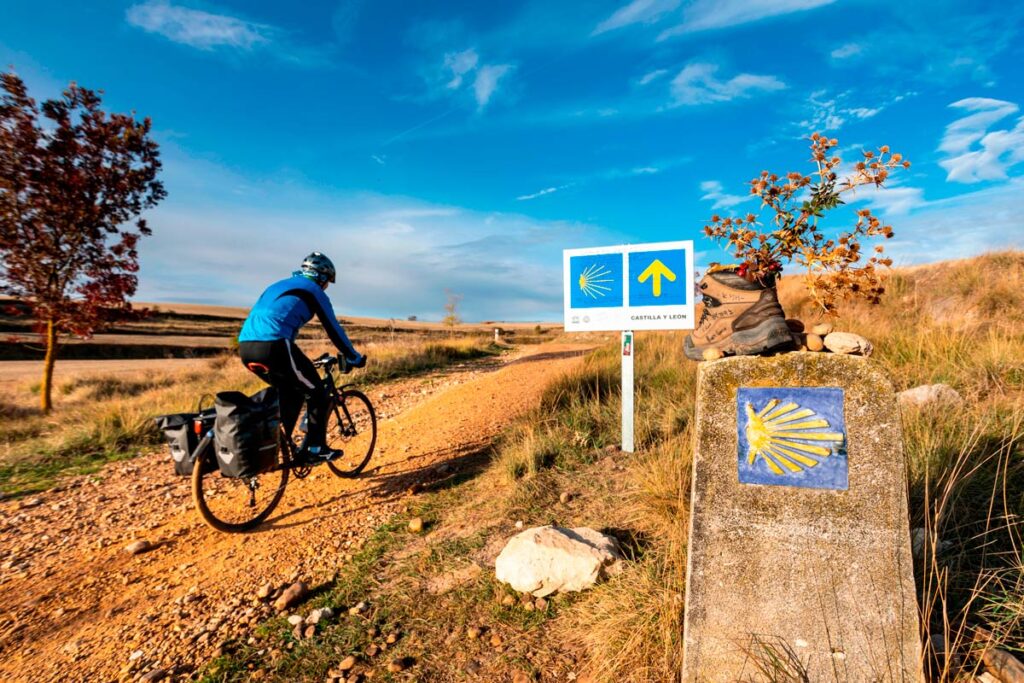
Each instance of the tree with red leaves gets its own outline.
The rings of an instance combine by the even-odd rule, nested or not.
[[[138,240],[152,232],[139,216],[167,195],[157,175],[161,168],[158,146],[150,137],[151,119],[136,120],[133,114],[108,114],[102,110],[100,94],[71,83],[60,98],[48,100],[37,106],[20,78],[12,72],[0,75],[0,291],[27,301],[47,342],[41,389],[41,408],[46,412],[51,411],[52,378],[60,334],[90,335],[102,324],[132,312],[128,298],[137,291]]]

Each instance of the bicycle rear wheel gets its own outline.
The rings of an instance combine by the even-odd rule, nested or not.
[[[341,477],[354,477],[361,473],[369,461],[374,450],[377,436],[377,424],[375,411],[368,397],[358,390],[346,389],[339,393],[337,402],[332,406],[328,417],[326,434],[328,446],[333,449],[343,451],[343,455],[327,463],[334,475]]]
[[[282,447],[278,454],[277,468],[253,477],[243,478],[230,478],[221,476],[217,463],[212,439],[196,459],[192,476],[192,491],[194,503],[204,521],[214,529],[224,532],[240,532],[252,529],[264,521],[271,513],[280,501],[289,477],[287,447],[282,436]]]

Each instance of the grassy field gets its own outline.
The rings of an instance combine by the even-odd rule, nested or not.
[[[172,358],[210,357],[233,347],[249,309],[220,306],[179,304],[151,304],[136,302],[135,309],[145,312],[136,319],[118,321],[99,330],[90,339],[62,338],[61,357],[67,359]],[[561,333],[561,326],[555,323],[495,322],[460,322],[452,328],[435,321],[346,317],[341,320],[351,338],[358,343],[401,342],[412,344],[444,338],[475,338],[493,334],[494,328],[500,328],[504,339],[521,344],[543,342]],[[28,307],[0,296],[0,360],[41,360],[45,350],[41,335]],[[314,342],[325,338],[320,325],[310,325],[300,331],[299,340]]]
[[[679,677],[696,367],[682,356],[683,333],[637,334],[637,454],[610,454],[619,432],[618,355],[611,343],[549,388],[539,407],[482,456],[477,468],[430,491],[408,514],[424,516],[430,533],[424,538],[406,532],[400,518],[383,527],[317,603],[338,607],[369,599],[375,606],[370,633],[346,616],[311,641],[294,642],[286,623],[268,622],[254,645],[236,644],[206,671],[207,681],[241,680],[257,669],[264,681],[322,680],[330,667],[351,653],[372,670],[373,630],[399,629],[404,635],[386,656],[408,658],[424,681],[463,680],[491,674],[506,679],[514,672],[558,681],[572,672],[581,681],[668,681]],[[907,410],[903,413],[911,523],[923,546],[915,558],[915,574],[925,622],[926,666],[931,681],[971,680],[981,666],[971,641],[980,626],[1010,651],[1024,651],[1024,566],[1019,525],[1024,506],[1024,253],[1006,253],[895,273],[881,307],[847,307],[838,327],[867,335],[875,344],[874,360],[889,374],[897,391],[925,383],[948,382],[966,398],[958,409]],[[484,565],[516,530],[515,523],[588,525],[617,535],[632,559],[624,573],[582,595],[553,597],[542,606],[523,602],[494,580],[492,571],[470,572],[448,592],[431,593],[432,582],[460,574],[470,561]],[[798,283],[790,279],[780,286],[789,316],[816,322]],[[374,680],[402,680],[378,667]],[[468,627],[484,628],[484,637],[470,639]],[[781,673],[764,680],[800,680]],[[945,641],[945,655],[937,649],[938,635]],[[491,633],[500,638],[497,647],[486,641]]]
[[[195,362],[199,365],[189,370],[151,370],[103,375],[92,374],[59,381],[55,391],[55,410],[48,417],[37,410],[38,383],[27,381],[0,399],[0,491],[5,495],[21,495],[53,486],[62,474],[92,472],[108,461],[133,457],[142,449],[160,444],[161,437],[151,419],[158,415],[194,410],[203,396],[208,406],[217,391],[239,390],[251,393],[264,386],[258,378],[244,369],[233,354],[225,352],[213,358]],[[485,337],[459,339],[379,341],[359,345],[372,359],[367,368],[352,375],[354,381],[367,385],[423,373],[457,363],[501,352]],[[313,357],[330,349],[327,342],[312,342],[304,348]]]

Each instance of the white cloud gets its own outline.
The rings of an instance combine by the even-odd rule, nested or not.
[[[1020,218],[1020,198],[1024,193],[1024,183],[1015,180],[997,186],[927,203],[924,207],[909,216],[893,222],[896,237],[885,243],[887,254],[895,258],[897,264],[927,263],[942,260],[963,258],[998,249],[1013,248],[1020,249],[1024,243],[1024,225]]]
[[[546,188],[530,194],[523,195],[516,197],[517,201],[526,201],[531,200],[557,192],[570,186],[571,185],[564,185],[560,186],[554,186]]]
[[[475,99],[479,109],[483,109],[487,105],[497,88],[500,80],[514,68],[509,64],[500,64],[498,65],[483,65],[477,71],[473,86]]]
[[[848,113],[860,119],[865,119],[870,118],[878,114],[882,109],[882,107],[867,108],[863,107],[858,107],[847,110]]]
[[[647,73],[639,79],[638,83],[640,86],[644,86],[664,76],[668,73],[668,69],[658,69]]]
[[[783,82],[774,76],[759,75],[742,73],[723,81],[715,77],[719,66],[707,63],[691,63],[682,69],[673,79],[670,88],[674,106],[695,105],[728,101],[733,99],[749,97],[759,93],[781,90],[787,87]]]
[[[131,24],[148,32],[159,34],[173,41],[203,50],[209,50],[219,47],[228,47],[243,50],[249,50],[270,42],[274,28],[228,15],[216,14],[171,4],[165,0],[153,0],[129,7],[126,13],[126,20]]]
[[[682,23],[665,30],[657,37],[659,41],[678,35],[739,25],[775,16],[812,9],[833,3],[836,0],[694,0],[685,8]]]
[[[808,118],[797,122],[796,126],[804,133],[808,131],[817,131],[821,132],[838,130],[851,119],[865,120],[874,117],[890,106],[917,93],[909,92],[898,95],[887,101],[879,102],[870,107],[861,106],[852,107],[847,104],[854,95],[849,91],[832,95],[826,90],[819,90],[811,93],[808,97],[807,102],[810,110]]]
[[[888,83],[930,84],[947,89],[971,81],[989,88],[996,83],[998,70],[992,68],[999,55],[1012,52],[1019,44],[1021,22],[1024,17],[1024,4],[1017,2],[1001,3],[996,12],[984,3],[971,3],[944,0],[929,4],[927,17],[923,18],[921,6],[914,2],[890,2],[886,4],[887,20],[870,29],[871,22],[858,27],[857,43],[865,47],[860,56],[844,59],[834,59],[832,64],[869,72],[870,79]],[[1015,83],[1007,72],[1005,84]],[[860,72],[861,81],[866,76]]]
[[[340,315],[368,315],[387,318],[414,314],[424,319],[440,319],[446,287],[463,294],[462,313],[467,320],[558,320],[561,315],[562,277],[561,250],[584,243],[619,243],[625,238],[596,226],[570,221],[544,221],[513,213],[491,212],[435,204],[408,197],[311,187],[274,177],[246,177],[217,165],[189,157],[172,143],[163,147],[168,199],[147,215],[155,235],[140,242],[141,263],[139,300],[251,305],[273,279],[287,276],[306,253],[316,248],[330,255],[339,267],[338,286],[328,291]]]
[[[692,162],[692,157],[677,157],[657,161],[644,165],[625,168],[612,168],[592,174],[579,182],[584,182],[592,180],[613,180],[643,176],[650,176],[659,174]]]
[[[599,24],[591,34],[597,35],[602,33],[638,23],[649,24],[657,22],[667,13],[672,11],[679,7],[681,0],[632,0]]]
[[[828,98],[828,91],[820,90],[811,93],[807,100],[811,108],[810,118],[801,121],[796,125],[803,131],[827,131],[838,130],[847,120],[840,114],[836,98]],[[838,97],[844,97],[844,93]]]
[[[947,180],[964,183],[1006,179],[1010,168],[1024,161],[1024,117],[1018,118],[1014,128],[989,130],[994,124],[1018,112],[1020,108],[1015,103],[987,98],[966,98],[950,104],[951,108],[972,112],[948,125],[938,149],[946,155],[939,163],[947,172]]]
[[[906,215],[914,210],[928,205],[924,198],[923,189],[915,187],[885,187],[863,186],[858,188],[856,198],[847,198],[851,203],[858,201],[864,201],[868,203],[870,208],[886,215],[893,216],[899,216]]]
[[[445,53],[440,67],[429,74],[425,74],[425,78],[434,90],[433,97],[446,91],[462,93],[464,88],[471,93],[479,111],[485,108],[497,91],[500,81],[515,68],[513,64],[497,64],[483,63],[478,51],[473,47],[459,51],[450,51]]]
[[[618,167],[601,170],[576,177],[563,184],[548,187],[536,192],[516,197],[517,201],[526,201],[549,195],[568,188],[585,186],[594,182],[604,182],[630,178],[656,175],[691,162],[693,158],[687,157],[676,157],[656,161],[648,164],[626,168]]]
[[[471,48],[460,52],[447,53],[444,58],[444,65],[451,73],[451,78],[445,86],[450,89],[457,89],[462,85],[463,77],[477,67],[479,61],[479,57],[475,49]]]
[[[712,209],[725,208],[730,208],[739,204],[749,199],[751,195],[742,196],[729,194],[724,192],[722,183],[716,180],[708,180],[700,183],[700,190],[705,193],[699,199],[713,202]]]
[[[863,52],[863,46],[857,43],[847,43],[831,51],[830,55],[834,59],[841,60],[850,58],[859,55]]]

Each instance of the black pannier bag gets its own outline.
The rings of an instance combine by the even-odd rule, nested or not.
[[[174,465],[175,474],[182,476],[191,476],[193,465],[192,455],[198,443],[198,436],[194,433],[193,420],[198,416],[194,413],[182,413],[162,416],[155,418],[156,425],[163,433],[170,450]]]
[[[213,427],[214,410],[210,408],[196,413],[183,413],[160,416],[154,419],[156,425],[163,433],[170,450],[174,466],[175,474],[181,476],[191,476],[194,464],[195,453],[201,434],[206,432]],[[200,422],[199,434],[195,426],[196,422]]]
[[[279,442],[280,415],[277,390],[270,387],[250,397],[236,391],[218,393],[215,400],[216,415],[214,429],[216,455],[221,474],[227,477],[251,477],[271,469],[276,465]]]

